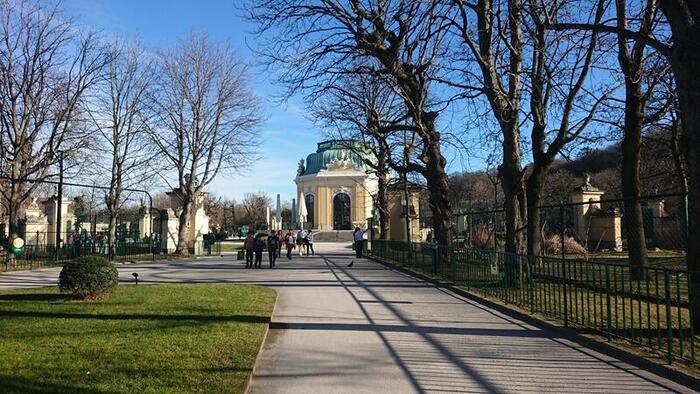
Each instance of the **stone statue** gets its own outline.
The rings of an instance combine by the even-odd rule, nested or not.
[[[299,161],[297,172],[297,175],[300,176],[304,174],[305,170],[305,162],[303,158]]]

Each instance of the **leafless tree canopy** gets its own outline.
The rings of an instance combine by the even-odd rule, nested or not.
[[[263,192],[256,193],[245,193],[241,202],[248,217],[251,228],[253,230],[260,228],[260,225],[264,223],[266,218],[265,216],[267,207],[271,206],[272,200],[268,194]]]
[[[59,152],[65,152],[68,158],[85,143],[84,126],[84,102],[86,91],[98,81],[110,57],[105,53],[104,46],[94,33],[79,34],[72,22],[55,7],[42,2],[5,0],[0,3],[0,170],[5,181],[0,191],[4,205],[8,212],[11,231],[16,231],[18,216],[22,203],[32,195],[38,183],[28,183],[28,179],[41,180],[48,176],[51,166],[57,161]]]
[[[237,218],[236,213],[237,200],[214,196],[208,194],[205,196],[204,207],[206,212],[210,220],[210,228],[219,234],[224,235],[229,235],[233,233]]]
[[[343,77],[324,90],[322,95],[318,95],[308,104],[313,116],[329,138],[348,141],[346,148],[356,152],[363,160],[369,172],[375,174],[378,179],[378,189],[373,198],[374,207],[378,214],[380,229],[379,237],[384,240],[389,234],[389,209],[387,197],[387,189],[391,168],[398,171],[404,171],[401,154],[403,145],[402,132],[406,133],[409,128],[405,122],[411,117],[406,112],[401,99],[382,79],[371,75],[358,75],[353,78]]]
[[[312,98],[323,92],[327,86],[342,85],[339,80],[344,76],[368,74],[381,77],[401,99],[410,120],[403,125],[416,137],[414,144],[409,144],[404,156],[416,159],[404,162],[405,172],[415,172],[421,174],[430,188],[429,204],[433,213],[437,241],[442,244],[450,244],[452,226],[447,175],[445,171],[446,161],[441,151],[441,136],[436,121],[443,106],[432,92],[432,77],[438,70],[437,59],[444,49],[445,32],[441,16],[448,6],[442,2],[394,1],[362,1],[340,2],[325,0],[313,1],[286,0],[288,1],[247,2],[247,17],[258,24],[263,47],[261,54],[272,68],[279,70],[279,78],[291,93],[300,92]]]
[[[186,253],[186,230],[194,196],[212,181],[218,174],[239,169],[252,160],[257,142],[257,128],[261,121],[260,110],[257,98],[248,87],[245,65],[239,60],[228,46],[214,44],[205,35],[193,34],[175,48],[160,54],[160,63],[158,87],[153,98],[156,120],[148,133],[157,147],[160,155],[174,170],[171,177],[181,198],[183,209],[180,215],[180,238],[177,249],[177,253]]]
[[[92,177],[104,178],[104,174],[109,174],[109,189],[105,194],[105,202],[109,218],[108,240],[110,245],[114,239],[117,215],[124,201],[124,189],[140,186],[147,176],[152,187],[155,176],[147,171],[150,160],[153,156],[154,150],[146,137],[150,122],[147,99],[155,76],[155,64],[149,55],[134,42],[115,40],[111,46],[111,62],[106,69],[104,80],[97,85],[87,110],[90,119],[89,126],[94,132],[93,150],[96,152]]]

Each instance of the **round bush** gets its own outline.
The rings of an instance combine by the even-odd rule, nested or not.
[[[79,298],[86,299],[99,298],[111,292],[118,282],[118,273],[116,268],[111,262],[104,258],[96,256],[89,256],[76,259],[65,264],[59,275],[59,287],[61,291],[70,293]]]

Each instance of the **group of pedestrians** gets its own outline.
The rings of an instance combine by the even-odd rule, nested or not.
[[[253,231],[249,232],[244,241],[246,268],[261,268],[263,252],[267,248],[269,261],[269,268],[275,268],[277,259],[281,257],[283,247],[286,247],[286,255],[288,260],[292,260],[294,250],[298,248],[299,256],[303,256],[305,251],[307,255],[315,255],[313,246],[314,236],[312,229],[307,232],[304,230],[294,231],[291,229],[285,233],[281,230],[272,230],[269,234],[265,232],[258,232],[253,235]],[[368,229],[363,229],[356,227],[353,233],[353,246],[357,258],[361,258],[363,254],[365,240],[364,236]],[[347,266],[352,267],[354,260]]]
[[[303,256],[304,249],[307,255],[314,255],[313,241],[314,235],[312,230],[307,231],[303,230],[296,232],[291,229],[286,233],[281,230],[272,230],[269,234],[264,232],[259,232],[254,234],[250,231],[244,241],[246,268],[261,268],[262,260],[262,256],[265,249],[268,249],[269,267],[275,268],[277,259],[281,257],[282,248],[286,247],[288,261],[292,259],[293,251],[298,248],[300,256]]]

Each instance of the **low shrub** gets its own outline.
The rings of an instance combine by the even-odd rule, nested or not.
[[[585,247],[578,243],[573,237],[569,236],[564,236],[564,254],[583,255],[587,253]],[[556,255],[561,254],[561,237],[558,235],[551,235],[546,237],[545,242],[545,251],[547,255]]]
[[[470,237],[471,243],[471,247],[478,249],[490,249],[494,247],[493,228],[487,224],[479,224],[474,227],[471,232]]]
[[[76,259],[66,263],[60,273],[59,278],[59,287],[62,292],[67,292],[78,298],[85,299],[93,299],[102,298],[112,291],[118,282],[118,272],[114,265],[106,259],[98,256],[90,256]]]

